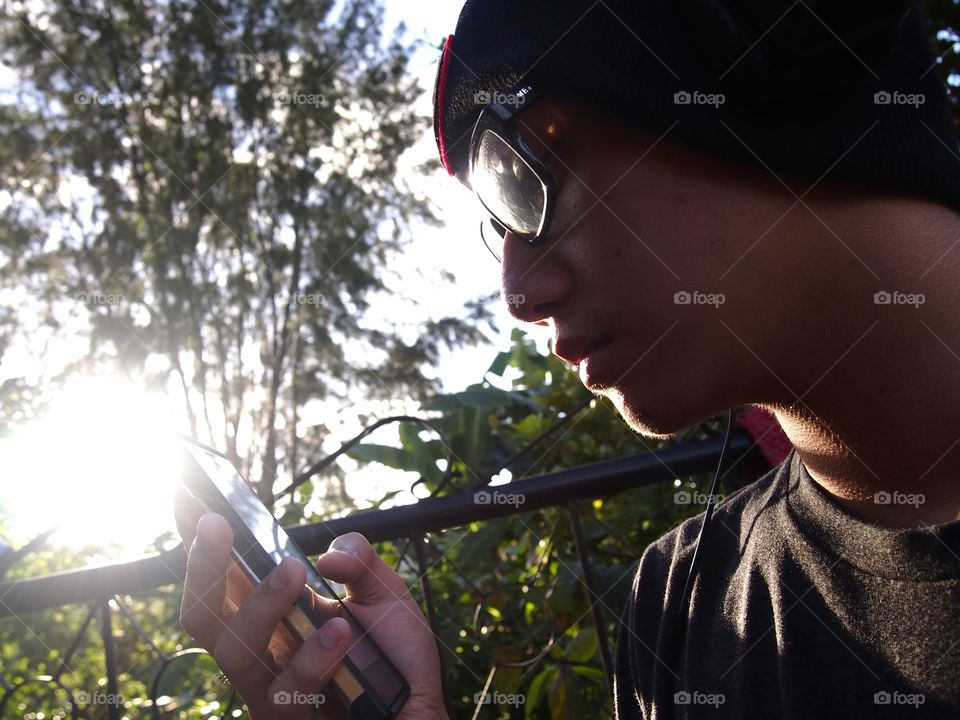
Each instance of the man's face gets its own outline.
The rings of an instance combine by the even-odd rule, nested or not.
[[[788,211],[793,199],[772,178],[716,160],[661,137],[571,103],[542,99],[519,117],[521,131],[538,154],[550,163],[557,182],[556,208],[543,244],[531,246],[509,232],[505,240],[501,286],[505,297],[524,300],[509,306],[516,319],[551,327],[554,353],[576,366],[586,387],[611,398],[628,424],[644,434],[671,434],[738,403],[760,401],[771,379],[758,361],[770,340],[770,324],[776,322],[776,305],[784,295],[809,293],[809,289],[785,273],[774,252],[781,240],[756,241],[766,233],[783,237],[793,231]]]

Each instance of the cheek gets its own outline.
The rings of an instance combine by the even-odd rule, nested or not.
[[[602,292],[607,293],[612,289],[625,285],[630,286],[634,291],[648,281],[644,276],[649,264],[644,257],[649,255],[631,232],[606,208],[601,205],[596,205],[584,214],[579,224],[569,236],[570,250],[575,263],[584,269],[589,268],[594,280],[593,284]]]
[[[674,218],[655,203],[640,202],[622,195],[610,194],[604,201],[606,206],[598,206],[589,215],[589,236],[596,244],[605,264],[605,275],[600,281],[605,285],[616,283],[629,285],[634,302],[644,305],[661,306],[672,300],[673,295],[690,276],[690,267],[696,260],[687,248],[687,232]]]
[[[660,188],[649,176],[631,173],[622,178],[623,169],[614,163],[593,165],[608,168],[604,173],[584,173],[565,178],[554,214],[558,235],[582,270],[590,269],[592,289],[609,298],[618,297],[623,301],[635,304],[661,307],[661,312],[672,310],[674,294],[681,290],[715,292],[719,262],[716,258],[723,244],[720,239],[725,222],[714,208],[703,202],[699,188],[688,189],[676,186],[668,175],[655,175],[664,184]]]

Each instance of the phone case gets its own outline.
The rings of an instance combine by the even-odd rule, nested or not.
[[[227,519],[234,533],[234,559],[252,584],[258,584],[286,555],[298,558],[307,570],[307,586],[321,596],[336,600],[338,607],[337,615],[347,620],[351,627],[353,642],[340,668],[330,683],[351,712],[362,720],[392,720],[409,697],[410,687],[404,678],[309,560],[283,529],[227,458],[191,440],[184,443],[185,457],[181,484],[209,511],[220,514]],[[323,617],[312,605],[306,589],[284,619],[284,625],[301,643],[335,614]]]

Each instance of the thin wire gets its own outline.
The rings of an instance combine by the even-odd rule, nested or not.
[[[702,558],[701,547],[708,530],[716,504],[716,493],[721,477],[721,473],[726,455],[732,440],[734,425],[734,413],[732,409],[728,411],[728,423],[716,472],[710,487],[707,505],[688,573],[680,600],[679,610],[681,622],[685,619],[690,598],[690,592]]]

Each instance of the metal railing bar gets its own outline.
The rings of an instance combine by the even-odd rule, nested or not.
[[[102,620],[101,632],[104,651],[108,699],[107,705],[109,720],[120,720],[120,708],[118,684],[118,676],[116,650],[112,627],[112,611],[110,607],[110,596],[106,595],[101,602]]]
[[[523,495],[522,507],[494,502],[480,504],[469,491],[438,498],[427,498],[410,505],[358,513],[346,517],[288,528],[290,535],[307,554],[314,555],[325,551],[334,537],[350,531],[361,532],[372,542],[405,538],[465,525],[469,523],[557,506],[573,500],[603,497],[623,491],[713,471],[723,443],[722,437],[673,446],[656,452],[643,453],[534,476],[484,490]],[[99,599],[105,594],[132,594],[183,581],[186,554],[181,546],[171,551],[133,561],[63,572],[45,576],[0,584],[0,618]],[[735,457],[748,453],[754,443],[745,431],[736,431],[728,451]]]

